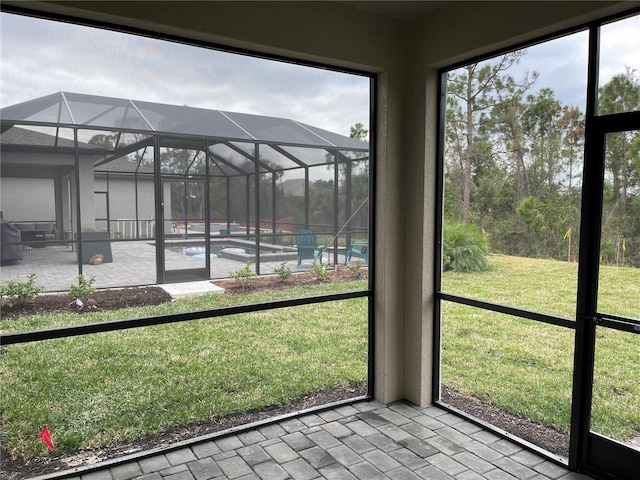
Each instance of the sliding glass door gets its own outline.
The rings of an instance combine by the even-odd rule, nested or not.
[[[640,394],[640,373],[638,369],[640,346],[640,271],[637,267],[638,256],[637,249],[638,239],[628,231],[639,218],[634,214],[637,186],[632,186],[632,168],[640,150],[640,111],[630,114],[594,118],[592,149],[587,154],[588,162],[587,171],[592,179],[587,186],[599,193],[584,201],[584,211],[593,211],[590,221],[585,221],[582,234],[584,265],[580,276],[577,339],[578,351],[574,397],[574,417],[576,424],[573,442],[579,458],[579,467],[594,474],[622,478],[634,478],[640,464],[640,415],[637,404]]]

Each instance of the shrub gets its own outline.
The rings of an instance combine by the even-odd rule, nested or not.
[[[245,267],[229,273],[235,281],[239,283],[242,287],[243,291],[247,288],[251,286],[252,282],[252,277],[257,274],[250,269],[250,261],[247,261]]]
[[[280,266],[275,268],[274,267],[274,272],[278,274],[278,280],[281,282],[285,282],[292,277],[292,273],[291,269],[287,266],[286,262],[282,262]]]
[[[489,266],[486,257],[488,250],[487,242],[484,236],[474,224],[445,224],[444,230],[443,249],[443,268],[445,271],[450,270],[461,272],[476,272],[488,270]]]
[[[69,295],[73,298],[75,298],[78,305],[81,309],[88,300],[90,295],[94,293],[95,289],[93,285],[96,279],[95,275],[90,276],[92,277],[87,278],[83,275],[81,273],[78,277],[78,284],[71,284],[69,290]]]
[[[314,262],[312,269],[313,274],[315,279],[322,282],[328,280],[330,276],[330,272],[328,269],[328,263],[324,262]]]
[[[346,269],[355,277],[359,279],[362,277],[360,270],[362,266],[362,264],[360,260],[357,261],[346,266]]]
[[[0,292],[1,304],[9,307],[18,306],[22,306],[32,302],[35,297],[44,290],[44,288],[35,284],[36,275],[32,273],[28,275],[28,282],[17,282],[13,280],[9,281],[6,286],[0,286]]]

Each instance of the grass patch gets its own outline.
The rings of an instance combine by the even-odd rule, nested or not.
[[[3,412],[3,443],[14,456],[30,458],[47,455],[46,447],[35,435],[47,424],[56,442],[56,453],[133,441],[172,430],[185,425],[269,405],[286,404],[288,400],[312,391],[365,381],[367,377],[367,299],[351,299],[341,301],[129,330],[8,346],[1,358],[0,374],[3,379],[0,389]],[[273,299],[279,296],[326,293],[337,287],[327,284],[300,288],[296,293],[291,291],[241,296],[209,295],[178,300],[172,304],[82,315],[73,314],[21,319],[10,323],[19,330],[69,324],[69,317],[82,317],[82,323],[206,308]]]
[[[560,316],[571,319],[575,318],[577,287],[578,264],[564,261],[506,256],[489,256],[490,270],[471,274],[448,271],[443,274],[442,291],[483,300]],[[602,265],[600,271],[599,310],[606,313],[640,319],[640,268],[606,266]]]
[[[442,381],[445,386],[541,424],[552,425],[565,432],[569,432],[574,342],[573,330],[521,319],[449,302],[443,302],[442,363]],[[577,265],[567,262],[510,257],[490,258],[491,271],[470,274],[447,272],[443,275],[443,291],[571,318],[575,317]],[[622,441],[635,436],[640,429],[640,385],[637,374],[637,360],[640,356],[640,344],[636,336],[599,327],[597,335],[592,429]],[[601,284],[599,303],[602,310],[612,314],[638,318],[638,300],[637,289],[640,284],[640,269],[609,267],[602,267],[601,277],[608,280]]]
[[[573,330],[517,319],[509,316],[449,302],[443,302],[442,361],[442,381],[444,385],[466,395],[471,395],[487,403],[542,424],[553,425],[567,432],[569,427],[573,358]]]
[[[578,264],[550,260],[503,256],[489,256],[490,270],[471,274],[447,271],[443,275],[443,291],[460,295],[530,310],[540,311],[568,318],[575,317]]]

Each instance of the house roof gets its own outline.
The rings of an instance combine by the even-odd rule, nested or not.
[[[74,148],[74,141],[62,137],[56,138],[56,136],[42,132],[18,127],[14,127],[4,131],[3,131],[1,139],[3,147],[7,145],[42,147],[52,147],[56,146],[70,148]]]

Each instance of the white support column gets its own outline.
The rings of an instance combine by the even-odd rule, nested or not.
[[[80,188],[78,197],[75,186],[76,182],[75,178],[76,172],[72,172],[70,176],[71,180],[71,204],[72,222],[75,228],[77,228],[77,202],[79,197],[81,214],[81,226],[83,230],[91,229],[95,229],[95,205],[94,176],[93,165],[91,161],[81,158],[79,163],[80,167],[78,172]]]

